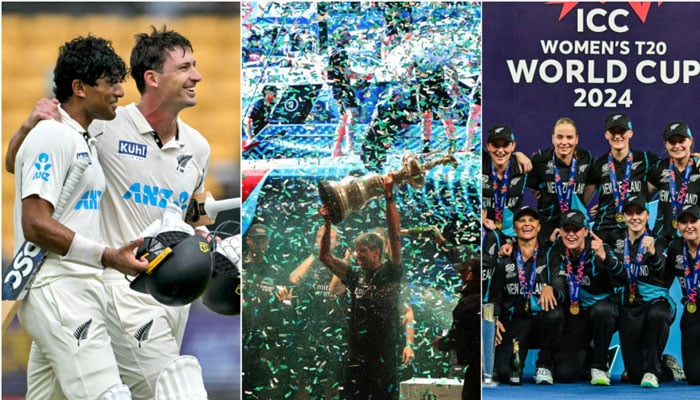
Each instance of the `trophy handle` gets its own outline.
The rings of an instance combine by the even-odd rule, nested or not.
[[[422,164],[417,156],[408,152],[402,158],[402,169],[395,174],[397,183],[407,181],[413,188],[417,189],[421,187],[425,184],[425,173],[438,165],[447,164],[457,165],[456,159],[451,155],[446,155],[439,158],[427,161]]]

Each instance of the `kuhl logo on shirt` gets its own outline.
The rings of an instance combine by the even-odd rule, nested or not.
[[[118,155],[125,157],[140,160],[145,160],[147,157],[147,145],[138,143],[120,140],[118,147]]]

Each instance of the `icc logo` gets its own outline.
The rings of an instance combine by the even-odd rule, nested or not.
[[[605,32],[607,29],[616,33],[623,33],[629,31],[629,27],[627,25],[619,23],[618,18],[626,18],[630,13],[624,9],[616,9],[609,12],[607,10],[600,8],[589,10],[588,14],[584,15],[584,10],[580,9],[577,10],[577,32],[581,33],[587,29],[592,32],[599,33]]]
[[[605,9],[607,8],[595,8],[588,10],[578,8],[576,11],[576,32],[581,33],[587,31],[598,33],[609,31],[617,33],[624,33],[629,31],[629,26],[625,23],[631,12],[625,8]],[[627,2],[629,6],[642,23],[645,23],[650,10],[653,5],[649,2]],[[563,3],[559,19],[561,20],[576,7],[577,2]],[[660,2],[657,7],[661,6]]]

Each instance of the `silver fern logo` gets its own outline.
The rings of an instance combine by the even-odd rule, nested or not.
[[[177,158],[177,171],[181,173],[184,173],[186,166],[188,163],[193,157],[192,155],[179,155]]]
[[[89,329],[91,325],[93,319],[89,319],[89,320],[79,325],[74,331],[73,335],[77,340],[77,344],[79,348],[81,341],[86,340],[88,337]]]
[[[143,325],[138,329],[134,335],[139,344],[139,348],[141,348],[142,342],[148,340],[153,323],[153,319],[147,323]]]

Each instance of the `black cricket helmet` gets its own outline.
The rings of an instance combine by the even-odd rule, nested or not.
[[[146,258],[149,262],[149,268],[147,272],[142,272],[131,282],[130,287],[140,292],[152,295],[156,300],[163,304],[173,306],[181,306],[191,303],[203,294],[210,282],[212,271],[212,255],[211,248],[204,237],[177,231],[160,232],[156,237],[147,237],[137,251],[136,256]]]
[[[212,279],[202,298],[203,304],[216,313],[224,315],[236,315],[240,314],[240,303],[241,277],[239,268],[230,260],[220,253],[215,251],[213,254],[214,265]]]

